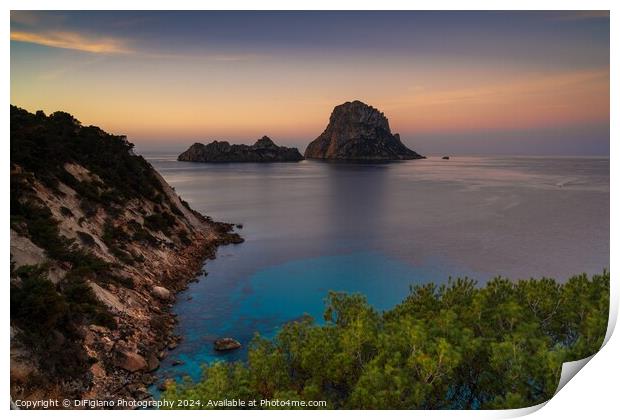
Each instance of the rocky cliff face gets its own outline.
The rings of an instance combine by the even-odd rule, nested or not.
[[[398,134],[392,134],[386,117],[378,110],[359,101],[352,101],[335,107],[331,115],[328,126],[320,136],[309,144],[304,154],[305,158],[344,160],[369,161],[377,161],[419,159],[424,157],[404,146]]]
[[[298,161],[303,160],[303,157],[296,148],[289,148],[281,146],[277,146],[269,137],[264,136],[252,145],[232,145],[225,141],[214,141],[206,145],[199,143],[195,143],[186,151],[179,155],[178,160],[183,161],[206,162],[279,162]]]
[[[13,399],[80,398],[113,399],[141,399],[149,397],[145,387],[153,380],[150,372],[158,368],[159,361],[178,338],[170,336],[175,320],[170,311],[176,292],[184,288],[202,267],[204,259],[213,256],[217,245],[242,241],[229,224],[215,222],[191,209],[143,158],[132,153],[133,145],[122,136],[112,136],[95,127],[84,127],[69,114],[58,112],[47,116],[40,112],[33,114],[11,106],[11,395]]]

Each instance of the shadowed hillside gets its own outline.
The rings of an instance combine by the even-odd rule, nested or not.
[[[145,387],[152,379],[148,372],[157,368],[167,346],[175,340],[170,334],[174,321],[169,311],[175,292],[183,288],[200,268],[204,259],[213,255],[218,244],[242,241],[229,224],[216,223],[191,209],[141,156],[136,156],[125,136],[111,135],[94,126],[84,126],[69,114],[59,111],[47,116],[39,110],[35,115],[11,105],[11,389],[13,398],[32,399],[52,397],[143,398],[148,395]]]

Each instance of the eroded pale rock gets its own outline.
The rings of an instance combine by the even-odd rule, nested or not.
[[[153,286],[152,291],[154,296],[163,301],[167,301],[171,299],[172,295],[170,291],[167,289],[161,286]]]

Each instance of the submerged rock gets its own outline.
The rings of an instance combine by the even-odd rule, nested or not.
[[[264,136],[252,145],[232,145],[225,141],[214,141],[208,144],[195,143],[189,149],[178,156],[178,161],[209,162],[276,162],[299,161],[304,159],[296,148],[290,148],[282,146],[277,146],[268,136]]]
[[[171,337],[167,346],[168,350],[172,350],[175,349],[182,340],[182,337],[177,335],[176,335],[172,337]]]
[[[401,142],[399,134],[392,134],[387,119],[382,112],[371,106],[367,105],[360,101],[353,101],[336,106],[331,114],[328,126],[322,134],[308,145],[304,154],[305,158],[342,160],[369,161],[379,161],[420,159],[425,157],[409,149]]]
[[[214,340],[214,349],[218,351],[229,351],[237,349],[241,347],[241,344],[236,340],[232,338],[228,337],[224,338],[222,338]]]

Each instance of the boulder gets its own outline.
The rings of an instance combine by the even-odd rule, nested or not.
[[[171,299],[172,295],[170,291],[167,289],[163,287],[159,286],[155,286],[152,288],[152,292],[154,296],[163,301],[167,301]]]
[[[88,281],[87,284],[89,285],[97,299],[114,312],[120,313],[127,312],[127,308],[125,304],[119,299],[118,295],[111,291],[106,289],[91,281]]]
[[[382,161],[420,159],[425,157],[409,149],[402,143],[398,134],[392,134],[389,125],[388,120],[382,112],[360,101],[354,101],[345,103],[335,107],[330,117],[329,123],[324,132],[307,146],[304,156],[307,158],[318,159],[364,161]]]
[[[147,363],[147,370],[150,372],[158,369],[160,365],[159,359],[155,353],[151,353],[148,358]]]
[[[92,365],[91,364],[90,370],[93,376],[98,379],[99,378],[103,378],[106,374],[105,368],[101,362],[97,362]]]
[[[116,362],[116,366],[121,368],[130,372],[135,372],[147,369],[147,363],[145,359],[140,355],[134,352],[130,351],[120,351],[117,358]]]
[[[217,351],[228,351],[235,350],[241,347],[241,343],[235,339],[228,337],[223,338],[219,338],[214,341],[214,349]]]

